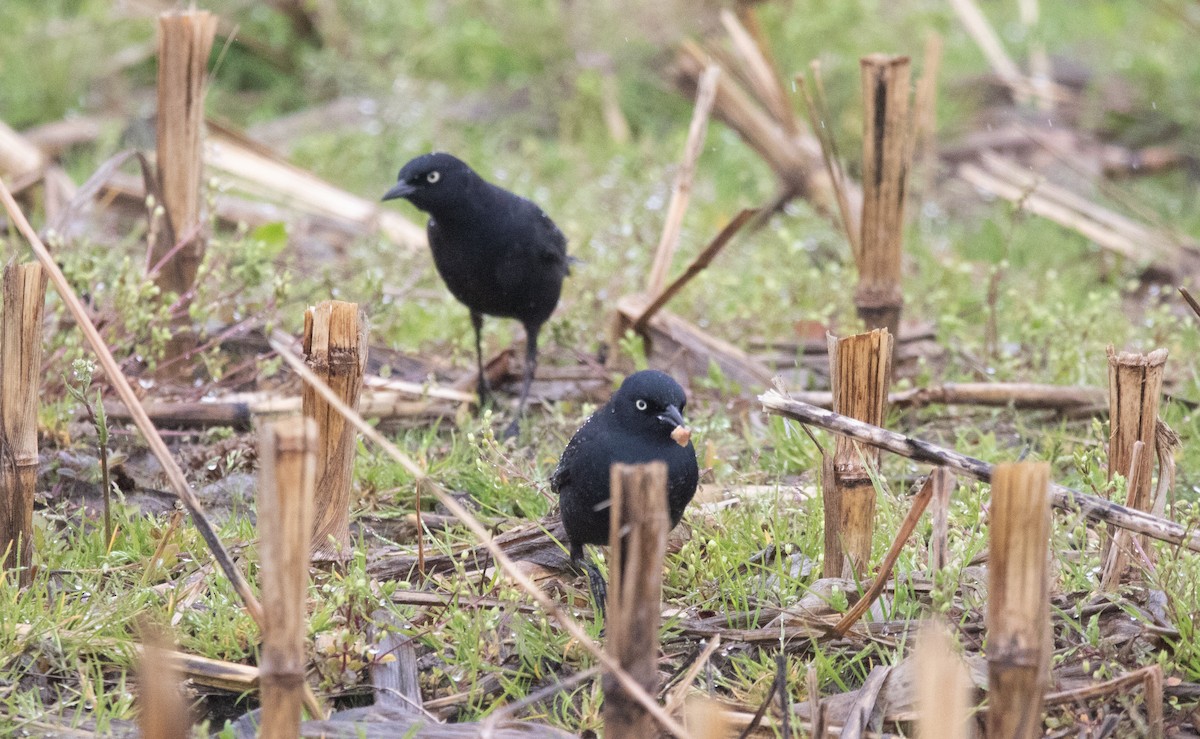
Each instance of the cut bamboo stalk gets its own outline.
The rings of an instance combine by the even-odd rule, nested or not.
[[[11,264],[5,268],[3,278],[3,301],[0,331],[0,464],[0,568],[16,570],[16,584],[22,588],[30,585],[33,547],[32,515],[38,463],[37,414],[42,372],[42,330],[47,279],[40,264],[30,263],[22,265]]]
[[[897,335],[902,305],[901,274],[905,195],[912,155],[909,106],[910,66],[909,57],[874,54],[863,58],[861,64],[864,116],[863,187],[860,250],[855,256],[859,272],[859,281],[854,298],[858,314],[869,328],[887,328],[893,336]]]
[[[657,294],[663,289],[669,268],[679,242],[683,218],[690,200],[696,164],[703,147],[721,68],[715,65],[709,65],[700,76],[693,115],[689,128],[682,161],[677,172],[660,241],[656,250],[647,283],[647,294]]]
[[[663,562],[670,523],[667,510],[667,466],[660,461],[641,465],[613,464],[610,474],[612,498],[610,534],[611,567],[607,622],[609,651],[626,672],[652,696],[657,692],[657,665]],[[605,736],[614,739],[648,737],[656,734],[655,720],[613,679],[606,674],[604,710]]]
[[[260,670],[262,714],[261,736],[267,739],[284,739],[298,735],[304,696],[304,686],[307,660],[305,650],[307,589],[309,577],[309,547],[312,535],[313,499],[316,465],[317,427],[312,419],[304,418],[300,424],[288,421],[277,422],[266,427],[260,438],[260,477],[257,512],[260,546],[264,623]]]
[[[318,443],[315,514],[312,538],[313,561],[344,561],[350,554],[349,510],[352,473],[356,447],[356,436],[353,427],[306,383],[303,394],[303,414],[318,423]],[[311,369],[352,409],[357,406],[362,387],[368,349],[366,317],[357,304],[338,301],[324,301],[305,312],[304,352]]]
[[[156,629],[147,628],[138,664],[137,698],[139,734],[146,739],[185,739],[192,735],[192,718],[181,693],[182,683],[177,661],[173,659],[164,635]]]
[[[822,485],[825,513],[825,530],[823,572],[825,577],[864,576],[868,571],[873,535],[876,494],[873,478],[878,469],[880,455],[877,449],[862,446],[848,437],[838,436],[832,457],[826,456]],[[890,379],[893,336],[885,329],[877,329],[871,332],[839,339],[829,334],[830,377],[834,395],[833,404],[837,412],[879,427],[883,422]]]
[[[932,527],[930,543],[930,568],[932,572],[938,572],[948,564],[948,523],[950,502],[956,483],[955,477],[949,469],[937,466],[930,474],[930,481],[933,487],[932,514]]]
[[[978,480],[989,482],[995,469],[992,464],[925,441],[893,432],[814,406],[793,400],[772,389],[757,398],[769,412],[853,438],[863,443],[924,463],[944,466]],[[1051,484],[1051,501],[1055,508],[1170,543],[1183,546],[1192,551],[1200,552],[1200,534],[1177,523],[1057,484]]]
[[[1124,505],[1135,510],[1150,511],[1153,506],[1151,493],[1153,464],[1159,405],[1165,365],[1168,354],[1167,349],[1158,349],[1148,354],[1118,353],[1110,345],[1106,351],[1109,367],[1110,438],[1108,452],[1108,473],[1110,481],[1115,474],[1127,475],[1127,497]],[[1113,533],[1106,541],[1101,585],[1104,590],[1115,589],[1126,572],[1128,560],[1122,538]],[[1144,537],[1139,537],[1138,545],[1149,554],[1152,550],[1148,548]],[[1134,453],[1140,444],[1140,453]]]
[[[157,268],[154,281],[161,289],[183,296],[193,285],[205,248],[202,207],[204,101],[207,64],[217,26],[217,17],[208,11],[192,11],[160,14],[158,26],[158,97],[156,157],[157,174],[167,220],[151,250],[150,265]]]
[[[989,674],[987,730],[989,736],[1019,739],[1041,736],[1043,697],[1049,679],[1050,633],[1048,544],[1051,522],[1048,492],[1049,463],[1004,463],[996,466],[992,482],[992,505],[990,513],[990,549],[987,622],[987,651]]]
[[[960,739],[971,736],[969,704],[970,679],[966,666],[956,651],[953,639],[944,621],[934,618],[922,624],[914,651],[916,674],[921,677],[916,681],[917,735],[920,739]]]

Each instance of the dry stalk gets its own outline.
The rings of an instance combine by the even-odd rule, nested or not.
[[[315,421],[305,417],[301,422],[281,421],[265,427],[260,436],[260,476],[257,511],[257,526],[260,538],[261,580],[265,616],[262,651],[259,664],[262,711],[261,736],[265,739],[284,739],[297,736],[301,717],[307,660],[305,648],[307,589],[309,577],[309,549],[312,533],[318,431]]]
[[[937,618],[923,622],[918,635],[914,655],[916,662],[916,674],[920,676],[916,686],[916,705],[918,713],[917,736],[921,739],[959,739],[970,735],[969,725],[970,715],[969,692],[972,687],[966,666],[956,651],[954,641],[945,622]]]
[[[799,126],[775,67],[767,55],[762,36],[753,34],[743,24],[738,16],[728,9],[722,9],[720,19],[730,38],[736,58],[740,65],[743,78],[747,80],[755,97],[760,101],[775,120],[781,124],[787,134],[794,136],[799,135]],[[749,20],[754,20],[753,15],[748,15]]]
[[[716,256],[742,228],[748,222],[760,211],[756,209],[743,209],[726,225],[689,265],[685,271],[662,290],[650,290],[649,294],[657,294],[643,312],[633,322],[632,329],[639,333],[643,333],[649,320],[689,282],[702,271],[708,267]]]
[[[349,509],[356,444],[354,428],[315,393],[309,385],[303,389],[303,414],[317,423],[318,435],[317,474],[315,512],[311,537],[313,561],[345,561],[350,555]],[[310,367],[350,407],[356,407],[361,392],[368,351],[366,317],[357,304],[340,301],[324,301],[305,312],[303,347]]]
[[[987,624],[988,633],[989,707],[987,720],[989,736],[1032,739],[1042,735],[1042,701],[1048,680],[1051,643],[1048,576],[1049,572],[1048,545],[1051,526],[1050,507],[1048,503],[1049,465],[1045,463],[1004,463],[996,466],[992,484],[992,505],[990,515],[990,549]]]
[[[822,485],[825,513],[825,529],[823,571],[826,577],[862,576],[868,571],[873,537],[876,494],[873,478],[878,468],[879,450],[861,447],[854,439],[839,435],[832,458],[826,457]],[[839,412],[877,426],[882,424],[885,413],[887,392],[891,378],[892,336],[885,328],[840,339],[828,335],[830,366],[834,408]]]
[[[869,328],[885,328],[897,336],[902,304],[901,275],[904,222],[903,217],[907,183],[912,157],[909,106],[910,66],[909,57],[874,54],[861,59],[864,134],[863,153],[863,205],[861,221],[862,234],[855,257],[859,273],[859,282],[854,298],[858,314]]]
[[[696,165],[703,146],[720,75],[720,67],[710,64],[700,76],[693,116],[690,124],[682,161],[677,172],[660,241],[657,247],[647,282],[647,294],[658,294],[664,286],[670,265],[679,242],[683,219],[690,200]]]
[[[931,471],[929,478],[933,487],[932,509],[932,529],[930,537],[930,570],[934,572],[940,571],[947,565],[949,517],[949,506],[956,483],[953,473],[948,468],[938,467]]]
[[[851,207],[847,187],[848,179],[843,168],[831,127],[826,122],[831,120],[827,108],[819,60],[813,60],[810,64],[814,80],[815,96],[809,89],[805,76],[799,72],[794,79],[804,102],[810,125],[820,145],[822,158],[833,192],[841,225],[853,255],[857,255],[860,250],[861,231],[858,225],[858,216]]]
[[[1164,371],[1168,353],[1166,349],[1159,349],[1147,354],[1117,353],[1110,345],[1106,351],[1109,369],[1110,436],[1108,452],[1109,479],[1120,472],[1127,475],[1126,507],[1149,512],[1153,507],[1151,488],[1158,413]],[[1101,578],[1101,587],[1106,590],[1113,590],[1126,572],[1128,561],[1121,540],[1114,531],[1106,542],[1102,560],[1105,564]],[[1140,538],[1137,545],[1149,553],[1145,540]]]
[[[188,707],[183,697],[181,676],[176,661],[170,658],[171,652],[164,633],[153,627],[143,626],[144,642],[137,668],[137,704],[140,735],[146,739],[185,739],[191,736],[192,721]]]
[[[610,551],[612,555],[611,583],[607,613],[607,649],[626,672],[650,695],[657,693],[657,665],[663,562],[670,525],[666,507],[667,471],[665,463],[660,461],[641,465],[613,464],[611,471],[611,500]],[[610,677],[605,680],[604,720],[606,736],[615,739],[647,737],[655,733],[653,719],[617,681]]]
[[[924,463],[943,466],[982,481],[990,483],[994,468],[991,464],[936,445],[926,441],[893,432],[811,405],[794,400],[776,391],[769,391],[757,397],[766,411],[850,437],[869,445]],[[1200,534],[1176,523],[1053,483],[1050,488],[1052,505],[1057,509],[1078,514],[1093,521],[1104,523],[1200,552]]]
[[[1032,84],[1028,78],[1023,74],[1004,48],[1002,42],[981,10],[974,0],[951,0],[951,5],[965,29],[982,52],[1000,81],[1011,89],[1017,102],[1023,105],[1028,103],[1031,97],[1045,95],[1052,101],[1056,98],[1066,99],[1068,94],[1052,82],[1044,86]]]
[[[905,543],[915,530],[920,518],[933,496],[936,486],[935,475],[931,474],[926,480],[919,492],[913,497],[910,509],[902,523],[878,571],[877,575],[862,596],[832,629],[832,633],[840,637],[845,635],[849,630],[867,611],[883,592]],[[942,471],[939,467],[934,473]]]
[[[5,184],[0,179],[0,200],[20,233],[26,238],[54,287],[94,352],[109,381],[130,412],[134,423],[142,434],[152,453],[162,466],[167,482],[188,510],[200,534],[245,606],[248,613],[261,628],[263,623],[262,607],[245,578],[220,540],[176,461],[142,407],[138,398],[92,321],[89,313],[71,287],[55,260],[28,221]],[[323,709],[309,690],[306,694],[306,706],[313,715],[323,715]]]
[[[206,11],[194,11],[161,14],[158,24],[158,95],[156,161],[158,182],[162,193],[166,222],[151,250],[149,264],[161,265],[155,277],[156,284],[164,290],[182,296],[191,289],[204,254],[205,240],[202,234],[203,129],[206,69],[218,21],[216,16]]]
[[[42,372],[42,330],[45,299],[46,277],[39,263],[11,264],[4,269],[0,340],[0,482],[0,569],[16,569],[16,585],[21,589],[31,584],[33,544],[32,512],[37,481],[38,453],[37,435],[38,427],[37,414]]]
[[[537,586],[496,543],[492,535],[459,501],[425,473],[423,469],[346,404],[306,366],[302,359],[288,348],[291,338],[277,332],[270,340],[271,346],[302,379],[307,384],[311,385],[336,411],[344,416],[365,437],[377,445],[412,475],[417,486],[423,485],[457,518],[471,531],[492,556],[500,569],[528,594],[579,643],[592,654],[657,721],[662,728],[677,737],[687,737],[686,730],[661,707],[618,663],[595,643],[583,628]]]

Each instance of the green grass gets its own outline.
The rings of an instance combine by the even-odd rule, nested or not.
[[[491,179],[537,200],[565,231],[578,264],[544,340],[549,365],[598,350],[612,300],[640,288],[662,225],[691,110],[662,77],[670,43],[711,24],[707,11],[680,3],[616,3],[606,8],[545,2],[344,2],[321,47],[296,38],[284,19],[262,4],[216,0],[208,6],[272,52],[267,63],[246,43],[218,41],[207,110],[244,127],[347,95],[374,98],[379,111],[367,128],[314,130],[286,143],[294,162],[367,199],[382,194],[406,159],[433,148],[455,151]],[[1111,256],[1072,232],[939,180],[909,201],[905,315],[932,323],[945,354],[899,385],[986,379],[1104,386],[1106,345],[1139,351],[1166,346],[1175,397],[1200,400],[1200,329],[1165,285],[1143,290],[1137,265]],[[186,522],[173,536],[162,566],[147,567],[167,521],[117,504],[113,545],[102,542],[97,514],[60,495],[37,513],[37,575],[27,591],[0,580],[0,731],[34,730],[37,721],[107,726],[134,716],[131,670],[138,618],[169,623],[182,649],[218,659],[255,662],[260,637],[223,576],[208,571],[197,604],[175,610],[185,582],[212,565],[204,544]],[[808,594],[819,573],[822,525],[819,501],[793,502],[791,489],[816,490],[819,451],[799,427],[732,404],[730,383],[716,371],[692,379],[689,414],[711,483],[778,486],[780,492],[717,511],[688,513],[688,536],[668,564],[663,592],[668,607],[737,615],[738,627],[761,628]],[[416,583],[372,581],[364,552],[383,543],[367,535],[344,573],[318,573],[311,587],[310,630],[315,684],[346,704],[365,699],[366,623],[377,610],[410,627],[422,650],[436,655],[421,678],[427,699],[470,692],[454,718],[468,721],[595,663],[592,657],[541,615],[520,611],[528,598],[500,579],[446,577],[441,588],[499,597],[502,607],[459,607],[426,612],[398,602]],[[307,305],[330,296],[358,301],[370,309],[372,341],[411,354],[436,355],[465,370],[474,362],[468,316],[445,292],[425,252],[403,253],[376,237],[360,238],[334,260],[297,256],[285,227],[273,224],[249,232],[219,233],[210,244],[204,281],[188,317],[204,329],[259,315],[295,333]],[[1044,5],[1035,36],[1025,35],[1010,5],[986,5],[1011,52],[1021,59],[1034,36],[1091,74],[1078,119],[1102,138],[1133,147],[1164,140],[1195,155],[1200,128],[1194,30],[1133,0]],[[821,59],[834,130],[853,174],[861,137],[858,57],[876,50],[918,55],[929,28],[946,38],[938,121],[944,140],[977,128],[986,64],[943,2],[796,2],[762,5],[760,19],[785,74]],[[19,129],[75,114],[145,115],[154,90],[152,56],[115,70],[106,61],[154,38],[153,19],[117,16],[109,2],[0,2],[0,27],[11,29],[0,49],[0,119]],[[797,321],[817,321],[844,335],[861,328],[852,306],[854,271],[841,233],[802,202],[755,233],[742,236],[671,303],[672,310],[736,344],[753,335],[793,340]],[[565,442],[593,407],[571,400],[535,418],[516,445],[496,440],[493,417],[453,419],[393,434],[396,442],[448,488],[472,497],[484,522],[500,529],[551,510],[546,481]],[[889,414],[888,425],[990,461],[1029,458],[1050,461],[1055,481],[1089,492],[1104,488],[1107,425],[1025,412],[935,407]],[[153,366],[168,320],[142,276],[145,230],[51,243],[62,266],[102,322],[105,339],[130,357],[129,372]],[[676,264],[696,254],[738,209],[763,204],[775,191],[771,172],[732,131],[714,122],[701,158]],[[961,479],[951,509],[951,564],[931,577],[931,593],[900,582],[886,607],[887,618],[912,619],[937,610],[959,624],[977,620],[985,604],[965,563],[986,547],[988,487]],[[1187,615],[1200,610],[1196,557],[1159,548],[1161,560],[1152,577],[1181,631],[1168,648],[1137,657],[1185,679],[1200,680],[1200,657]],[[85,351],[79,335],[61,321],[49,334],[41,424],[46,448],[94,446],[94,433],[73,422],[80,410],[63,393],[62,376]],[[860,650],[817,643],[787,650],[787,680],[797,701],[811,665],[824,695],[857,687],[875,665],[897,663],[902,651],[875,644]],[[379,451],[362,443],[356,464],[356,513],[399,519],[415,505],[414,480]],[[1200,230],[1199,192],[1183,171],[1117,182],[1146,211],[1186,234]],[[702,683],[734,702],[756,707],[774,679],[777,645],[723,654]],[[1091,593],[1097,564],[1097,536],[1070,515],[1057,515],[1053,547],[1062,553],[1055,582],[1062,593]],[[1162,416],[1186,441],[1178,457],[1177,520],[1195,522],[1200,416],[1184,403],[1167,401]],[[522,715],[573,729],[600,727],[601,689],[593,679],[531,707]],[[577,49],[609,54],[634,136],[625,146],[611,143],[601,121],[597,72],[580,66]],[[1101,624],[1065,613],[1058,663],[1085,657],[1099,680],[1127,663],[1099,637]],[[909,505],[907,482],[924,468],[885,456],[874,555],[881,558]],[[249,471],[253,438],[191,438],[198,486],[226,470]],[[108,126],[97,143],[69,152],[63,164],[79,182],[122,146],[123,133]],[[220,533],[256,580],[256,532],[241,510],[220,520]],[[926,522],[895,568],[899,574],[926,570]],[[456,526],[426,538],[435,552],[472,542],[468,531]],[[510,322],[491,320],[484,341],[494,351],[520,334]],[[217,380],[232,368],[230,358],[209,352],[199,376]],[[670,621],[662,629],[675,666],[684,638]],[[742,566],[770,544],[784,554],[766,565]],[[6,235],[7,256],[25,255],[20,241]],[[818,566],[797,577],[790,565],[807,559]],[[60,320],[62,305],[52,295],[47,312]],[[637,361],[637,345],[614,347]],[[266,381],[279,366],[260,367]]]

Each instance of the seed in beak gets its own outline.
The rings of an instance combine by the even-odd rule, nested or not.
[[[672,439],[681,446],[686,446],[690,440],[691,432],[686,426],[678,425],[673,430],[670,435]]]

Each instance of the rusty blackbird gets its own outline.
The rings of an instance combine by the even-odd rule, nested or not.
[[[475,337],[480,402],[487,398],[489,390],[482,362],[481,335],[483,315],[518,319],[526,331],[526,359],[517,417],[504,433],[514,435],[524,411],[537,362],[537,346],[540,329],[557,305],[570,262],[566,248],[566,238],[550,218],[534,203],[486,181],[465,163],[448,153],[436,152],[414,158],[401,168],[396,185],[384,194],[383,201],[404,198],[429,215],[427,234],[436,268],[452,295],[469,309]]]
[[[610,533],[610,468],[615,463],[634,464],[660,460],[667,464],[667,505],[672,528],[678,524],[688,503],[692,500],[698,485],[698,466],[695,452],[682,413],[687,401],[683,389],[666,373],[646,369],[628,376],[614,395],[581,426],[567,445],[550,480],[552,490],[559,494],[561,515],[569,544],[571,560],[586,571],[597,603],[603,608],[606,590],[603,578],[593,564],[583,562],[583,544],[607,545]]]

